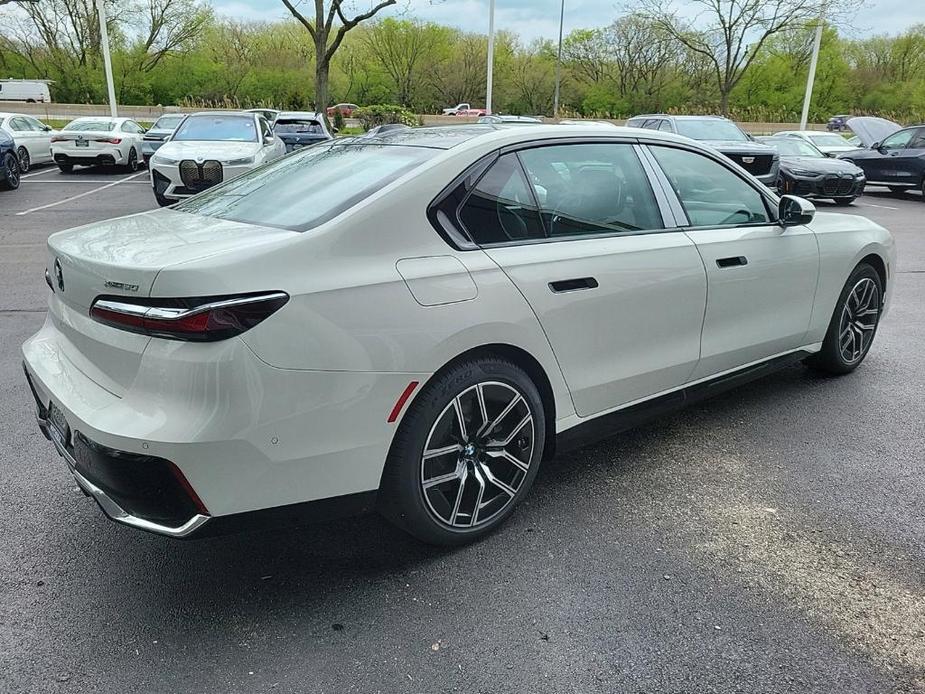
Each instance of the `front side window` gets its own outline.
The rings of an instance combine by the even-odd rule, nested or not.
[[[333,143],[305,149],[262,166],[178,204],[173,209],[195,214],[257,225],[304,231],[332,219],[433,157],[442,150],[424,147],[360,143],[344,144]]]
[[[704,155],[686,150],[662,146],[649,146],[671,184],[685,211],[692,227],[711,227],[746,224],[767,223],[770,219],[763,196],[742,178],[718,162]]]
[[[479,181],[460,208],[459,218],[473,240],[480,245],[512,242],[544,238],[544,232],[532,193],[515,154],[506,154],[498,159]]]
[[[917,129],[908,146],[911,149],[921,149],[925,148],[925,127]]]
[[[188,117],[177,129],[172,137],[172,141],[230,141],[253,142],[258,141],[255,119],[248,115],[201,115]]]
[[[891,150],[897,150],[906,148],[911,140],[915,131],[911,129],[900,131],[884,139],[880,145],[880,149]]]
[[[540,147],[522,151],[519,155],[535,189],[541,212],[549,236],[554,237],[661,229],[663,225],[660,211],[645,172],[631,144],[618,143],[608,144],[583,143]]]

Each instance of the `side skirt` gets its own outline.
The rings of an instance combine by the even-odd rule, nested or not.
[[[574,450],[598,442],[667,414],[677,411],[689,405],[715,396],[744,384],[758,379],[802,360],[812,353],[798,351],[732,372],[652,399],[587,421],[560,433],[556,439],[556,453]]]

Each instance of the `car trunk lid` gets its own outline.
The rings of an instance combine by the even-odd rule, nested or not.
[[[87,376],[117,395],[131,385],[150,337],[120,330],[94,321],[88,314],[94,300],[102,296],[124,298],[135,301],[149,297],[159,272],[166,267],[292,237],[297,233],[193,215],[167,209],[112,220],[54,234],[48,240],[48,279],[54,293],[49,308],[50,317],[64,338],[63,351]],[[213,293],[208,286],[196,290],[201,297]]]

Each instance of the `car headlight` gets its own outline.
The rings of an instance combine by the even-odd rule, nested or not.
[[[865,174],[863,170],[858,170],[855,174],[854,172],[854,177],[858,179],[866,177],[865,176]]]
[[[179,162],[179,160],[171,157],[160,154],[156,154],[151,157],[151,162],[156,165],[177,165]]]
[[[794,168],[789,169],[789,173],[796,175],[807,176],[812,176],[816,174],[811,171],[804,169]]]
[[[239,158],[226,161],[225,164],[229,166],[236,166],[254,164],[254,156],[249,157]]]

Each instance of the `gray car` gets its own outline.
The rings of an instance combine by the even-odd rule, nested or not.
[[[721,116],[679,116],[663,114],[651,114],[633,117],[626,122],[627,127],[637,127],[674,133],[706,143],[743,168],[767,186],[774,188],[777,183],[779,168],[779,156],[774,148],[755,142],[732,121]]]
[[[185,114],[165,114],[159,118],[149,130],[144,135],[142,146],[142,155],[146,165],[152,156],[163,144],[167,137],[171,135],[187,115]]]

